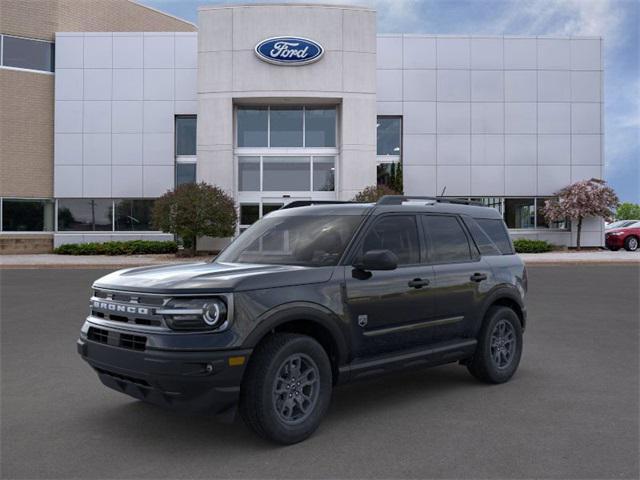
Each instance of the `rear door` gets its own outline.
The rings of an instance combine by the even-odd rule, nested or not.
[[[419,218],[412,214],[386,214],[373,219],[371,224],[363,233],[356,247],[354,258],[358,258],[366,251],[380,249],[388,249],[398,256],[398,268],[390,271],[377,271],[363,272],[350,266],[345,266],[346,301],[351,320],[352,337],[357,344],[355,348],[357,356],[368,356],[424,343],[425,325],[434,316],[434,307],[433,296],[429,287],[434,280],[433,268],[423,263],[425,257],[424,246],[420,239],[418,222]]]
[[[455,215],[433,215],[421,215],[421,222],[426,237],[429,262],[434,267],[435,281],[433,288],[435,303],[434,328],[432,328],[432,341],[439,341],[457,337],[464,337],[473,333],[484,291],[488,291],[492,273],[490,267],[482,260],[461,219]]]

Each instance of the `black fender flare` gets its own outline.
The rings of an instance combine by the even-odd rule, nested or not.
[[[256,319],[256,327],[247,337],[243,343],[243,348],[254,348],[269,332],[286,323],[293,321],[306,321],[314,323],[326,330],[331,336],[336,348],[338,366],[346,363],[349,357],[349,349],[345,332],[341,325],[343,321],[334,312],[320,304],[308,302],[292,302],[277,306],[265,312]]]
[[[492,305],[497,302],[504,299],[515,303],[519,308],[521,312],[516,312],[521,319],[523,332],[526,325],[526,308],[519,293],[515,287],[502,285],[497,287],[487,295],[481,307],[478,317],[479,321],[477,326],[478,332],[487,312]]]

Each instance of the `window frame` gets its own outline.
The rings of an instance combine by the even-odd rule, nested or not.
[[[454,264],[472,263],[476,263],[481,260],[481,256],[477,246],[474,241],[463,220],[460,215],[447,213],[442,214],[436,213],[425,213],[420,215],[420,227],[423,232],[424,239],[426,246],[426,260],[425,265],[430,265],[430,266]],[[465,260],[459,260],[455,261],[449,260],[436,262],[434,259],[433,245],[434,243],[428,229],[426,228],[425,223],[427,217],[447,217],[454,218],[458,223],[466,238],[469,251],[469,258]]]
[[[337,151],[339,140],[339,114],[338,105],[324,104],[313,105],[297,104],[293,105],[279,104],[274,104],[264,105],[238,104],[234,106],[234,149],[244,155],[243,151],[248,150],[264,152],[265,149],[277,151],[286,150],[292,150],[296,151],[307,150],[327,150]],[[279,109],[288,108],[295,109],[299,108],[302,113],[302,146],[290,147],[271,147],[271,107]],[[335,110],[334,135],[335,145],[326,147],[306,147],[306,108],[313,109],[330,109]],[[238,111],[242,109],[251,109],[266,108],[267,114],[267,129],[266,133],[267,141],[267,145],[250,147],[239,146],[239,132]]]
[[[0,34],[0,69],[43,74],[48,75],[55,75],[55,42],[46,40],[27,37],[16,35],[4,34]],[[25,40],[40,42],[49,44],[52,49],[51,60],[51,70],[45,70],[19,67],[4,65],[4,49],[5,45],[4,38],[6,37],[15,38]]]

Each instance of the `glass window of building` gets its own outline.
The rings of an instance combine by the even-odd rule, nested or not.
[[[237,143],[238,147],[268,147],[268,116],[269,112],[267,107],[238,107],[237,114]]]
[[[270,147],[303,147],[303,111],[302,107],[270,107],[270,114],[269,122],[270,134]]]
[[[196,162],[184,162],[180,161],[176,163],[176,187],[184,184],[195,183],[196,181]]]
[[[377,122],[377,155],[380,156],[401,156],[401,151],[402,120],[401,117],[378,117]]]
[[[7,35],[2,35],[2,66],[50,72],[54,72],[54,44],[50,42],[11,36]]]
[[[196,155],[197,134],[197,119],[195,115],[186,115],[182,116],[176,116],[175,121],[175,132],[176,156],[192,156]]]
[[[305,147],[336,147],[336,108],[310,107],[306,107],[304,112],[305,118],[304,124],[305,126]]]
[[[58,222],[58,231],[111,231],[113,228],[112,220],[113,214],[113,202],[109,199],[58,199],[58,206],[57,214]]]
[[[402,192],[403,190],[402,164],[398,161],[389,162],[385,161],[377,163],[377,185],[385,185],[397,192]]]
[[[335,191],[335,157],[313,157],[313,191]]]
[[[241,204],[240,207],[240,225],[247,226],[252,224],[259,219],[259,204]]]
[[[263,157],[263,191],[310,191],[310,157],[278,156]]]
[[[539,228],[562,229],[568,229],[569,227],[567,219],[560,221],[552,221],[548,220],[544,214],[544,208],[546,200],[552,200],[554,197],[543,197],[536,199],[536,227]]]
[[[535,202],[533,198],[506,198],[504,201],[504,217],[508,228],[515,229],[527,229],[535,227]]]
[[[479,197],[477,198],[470,198],[470,201],[481,204],[484,206],[490,207],[502,212],[502,199],[499,197]]]
[[[239,184],[238,187],[239,191],[260,191],[260,157],[240,156],[242,157],[238,157],[238,180]]]
[[[51,200],[29,199],[5,199],[2,199],[2,231],[9,232],[34,232],[53,231],[54,208],[54,204]]]
[[[280,203],[263,203],[262,206],[262,216],[268,215],[267,214],[280,209],[284,204]]]
[[[151,224],[152,213],[154,201],[150,199],[123,199],[115,201],[115,231],[150,231],[154,230]]]

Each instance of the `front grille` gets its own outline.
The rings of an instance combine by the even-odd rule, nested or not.
[[[120,293],[96,289],[90,303],[91,303],[90,312],[92,316],[116,322],[143,326],[167,329],[163,316],[155,313],[157,309],[162,308],[169,298],[158,296],[154,296],[130,293]]]
[[[106,330],[93,327],[90,327],[88,331],[88,339],[96,342],[101,343],[107,344],[108,340],[109,332]]]
[[[128,334],[111,331],[94,327],[89,327],[87,335],[88,340],[99,343],[112,345],[131,350],[144,351],[146,348],[147,337],[144,336]]]
[[[119,347],[140,351],[144,351],[146,346],[146,337],[142,336],[133,335],[127,334],[120,334],[119,343]]]

